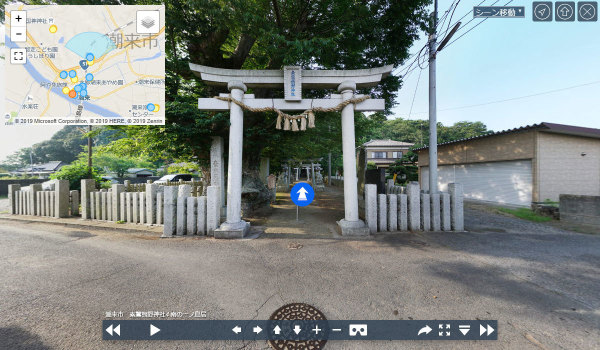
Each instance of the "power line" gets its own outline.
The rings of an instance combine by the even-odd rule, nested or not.
[[[600,80],[576,85],[546,91],[525,95],[509,98],[476,104],[462,106],[440,109],[440,111],[449,111],[463,109],[478,107],[487,105],[513,101],[523,99],[559,92],[577,88],[599,84],[600,84]],[[425,114],[429,112],[417,112],[414,114]]]
[[[428,46],[425,44],[420,50],[413,54],[408,57],[406,61],[410,61],[413,57],[415,58],[409,65],[402,68],[398,68],[397,71],[392,73],[394,76],[402,75],[406,76],[409,72],[410,69],[416,62],[422,70],[428,66],[423,67],[421,66],[420,59],[424,49]],[[436,32],[438,28],[442,28],[452,9],[452,15],[447,23],[449,24],[458,4],[462,0],[454,0],[435,27]],[[402,74],[403,70],[406,73]],[[485,1],[487,0],[483,0],[482,3]]]
[[[489,18],[485,18],[475,25],[462,34],[447,45],[445,46],[448,47],[468,33],[477,27],[488,19],[490,18],[488,17]],[[463,28],[468,24],[474,20],[476,18],[473,18],[473,19],[469,21],[464,25],[461,27]],[[512,2],[514,0],[511,0],[502,6],[506,6]],[[495,5],[499,0],[498,0],[491,5],[491,6]]]
[[[413,96],[410,109],[408,118],[410,119],[412,112],[413,107],[416,95],[419,83],[422,71],[424,70],[422,68],[419,72],[419,74],[417,82]]]
[[[445,32],[442,34],[440,34],[440,37],[446,35],[450,27],[452,27],[457,24],[456,23],[460,22],[466,17],[473,12],[473,9],[472,9],[469,11],[459,19],[455,22],[449,25]],[[483,0],[477,5],[475,6],[480,6],[487,0]],[[469,23],[470,21],[465,24],[465,25]],[[491,6],[494,4],[490,5]]]

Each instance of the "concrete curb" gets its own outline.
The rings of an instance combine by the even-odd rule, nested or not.
[[[138,233],[148,235],[159,236],[162,232],[162,226],[152,226],[145,229],[141,228],[132,228],[127,224],[120,224],[110,223],[111,226],[106,225],[108,223],[101,223],[95,224],[86,220],[80,219],[56,219],[44,217],[42,221],[32,217],[15,217],[7,215],[0,215],[0,221],[11,221],[25,223],[49,224],[59,226],[100,230],[121,231],[127,231],[123,233]],[[118,228],[111,225],[118,225]]]

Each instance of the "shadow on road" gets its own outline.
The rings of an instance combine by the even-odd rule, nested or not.
[[[0,328],[0,335],[1,347],[6,349],[23,350],[50,350],[52,348],[44,344],[39,336],[19,327],[13,326],[11,327]]]

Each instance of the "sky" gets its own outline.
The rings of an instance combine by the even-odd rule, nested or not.
[[[451,40],[458,39],[438,53],[436,62],[438,121],[448,126],[459,121],[481,121],[491,130],[499,131],[542,122],[551,122],[596,128],[600,128],[600,22],[533,22],[531,1],[513,0],[510,6],[525,6],[525,18],[490,18],[461,37],[466,32],[483,20],[478,18],[467,24],[474,17],[469,12],[480,0],[469,1],[461,0],[455,9],[452,24],[468,13],[462,20],[463,26]],[[404,78],[404,83],[398,94],[397,103],[392,118],[428,119],[428,69],[415,69]],[[0,126],[0,161],[19,149],[50,138],[61,126]],[[4,61],[0,60],[0,110],[4,111]],[[455,2],[451,0],[439,0],[439,18]],[[416,54],[426,43],[426,36],[422,35],[409,51]],[[497,1],[496,6],[505,5],[509,0]],[[0,30],[0,40],[4,40],[4,26]],[[492,5],[495,0],[487,0],[481,5]],[[441,33],[447,29],[447,23],[439,27]],[[401,72],[408,64],[404,66],[397,67]],[[497,103],[489,102],[511,100]],[[461,107],[479,105],[475,107]]]
[[[444,124],[452,124],[458,121],[482,121],[491,129],[497,131],[543,122],[551,122],[596,128],[600,128],[600,22],[533,22],[531,1],[511,1],[510,6],[525,6],[525,18],[490,18],[438,53],[436,65],[437,75],[437,119]],[[393,110],[395,118],[428,119],[428,68],[424,67],[419,80],[419,67],[406,77],[402,88],[398,94],[398,105]],[[469,12],[480,0],[467,1],[461,0],[453,15],[452,24]],[[489,102],[509,99],[562,89],[589,83],[595,84],[500,103],[486,104]],[[454,1],[440,0],[438,7],[440,19]],[[451,41],[457,38],[482,20],[477,18],[455,34]],[[423,35],[410,51],[414,54],[427,43]],[[473,18],[472,12],[462,20],[463,25]],[[485,104],[478,107],[455,109],[455,107]],[[491,5],[495,0],[486,0],[483,5]],[[498,1],[497,6],[506,4],[509,0]],[[410,114],[413,97],[414,103]]]

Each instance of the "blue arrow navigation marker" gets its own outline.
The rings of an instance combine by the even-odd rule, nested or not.
[[[81,60],[79,63],[82,68],[82,69],[87,70],[88,66],[88,64],[86,60]]]
[[[313,202],[315,194],[313,189],[310,184],[304,182],[300,182],[293,186],[291,190],[290,195],[292,200],[297,206],[302,207],[307,206]]]

